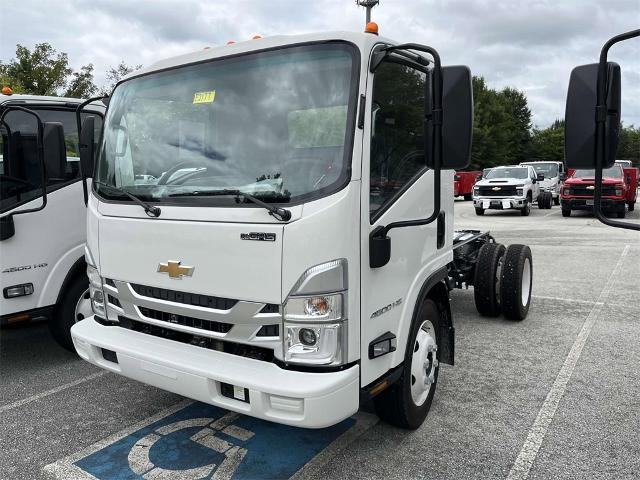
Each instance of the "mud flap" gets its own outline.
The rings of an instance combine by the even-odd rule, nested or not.
[[[455,329],[453,325],[445,325],[441,327],[440,337],[441,341],[439,347],[439,362],[454,366],[455,344]]]

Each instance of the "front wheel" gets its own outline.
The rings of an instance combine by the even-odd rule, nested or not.
[[[561,212],[563,217],[570,217],[571,215],[571,209],[563,208],[562,207]]]
[[[529,200],[525,200],[522,209],[520,210],[521,216],[529,216],[531,209],[531,204]]]
[[[70,330],[75,323],[91,315],[92,315],[91,303],[88,286],[88,280],[85,273],[76,277],[66,289],[61,302],[52,318],[49,319],[49,328],[55,340],[64,348],[71,351],[75,351],[72,340]]]
[[[440,328],[445,314],[433,299],[425,299],[420,307],[418,314],[412,323],[404,359],[404,368],[402,376],[396,383],[374,398],[375,411],[382,420],[395,426],[408,429],[417,429],[424,421],[430,409],[435,394],[439,368],[439,364],[437,352],[440,338]]]
[[[476,215],[480,216],[484,215],[485,211],[483,208],[475,207],[475,211]]]

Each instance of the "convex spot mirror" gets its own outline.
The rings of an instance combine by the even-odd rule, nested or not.
[[[442,76],[442,169],[465,169],[470,163],[473,124],[473,96],[471,74],[470,69],[466,66],[447,66],[441,68]],[[431,155],[427,155],[427,164],[428,168],[434,168],[434,160]],[[430,139],[432,144],[434,139]]]
[[[64,135],[64,131],[62,123],[56,122],[45,122],[43,130],[43,149],[45,170],[48,182],[55,181],[61,181],[65,179],[67,161],[66,154],[66,149]]]
[[[592,169],[596,168],[596,111],[597,99],[598,63],[575,67],[571,73],[567,97],[565,117],[565,148],[566,164],[568,168],[576,168]],[[617,149],[620,123],[621,93],[621,78],[619,65],[613,62],[608,62],[606,78],[606,112],[600,113],[606,117],[604,122],[605,134],[605,156],[603,160],[603,168],[611,167],[614,163]]]

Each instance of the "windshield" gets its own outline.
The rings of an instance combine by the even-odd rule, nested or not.
[[[603,177],[616,178],[622,178],[622,170],[619,166],[615,165],[611,167],[603,169]],[[574,171],[573,177],[578,178],[595,178],[595,169],[578,169]]]
[[[552,178],[558,176],[558,164],[554,163],[538,163],[534,164],[530,164],[535,170],[537,174],[542,174],[546,178]]]
[[[487,179],[524,179],[528,178],[529,172],[527,168],[519,167],[512,168],[494,168],[489,171],[486,176]]]
[[[98,169],[98,181],[125,189],[146,200],[176,203],[195,202],[197,194],[212,190],[236,189],[268,201],[289,203],[303,201],[333,192],[345,185],[349,177],[350,149],[356,97],[356,49],[347,44],[337,42],[282,49],[192,65],[135,78],[117,87],[110,102]],[[97,184],[96,188],[103,197],[129,201],[126,197]],[[234,198],[205,197],[209,204],[234,205]]]

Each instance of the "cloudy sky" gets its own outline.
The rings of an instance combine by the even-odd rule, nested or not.
[[[573,65],[596,62],[602,44],[612,35],[640,27],[640,0],[382,0],[372,14],[384,35],[399,41],[425,43],[440,51],[444,64],[468,64],[475,75],[483,75],[492,87],[512,86],[525,92],[528,97],[536,126],[546,126],[563,114],[568,78]],[[0,60],[6,61],[14,56],[16,42],[31,48],[38,42],[49,42],[60,51],[67,52],[74,69],[91,62],[96,66],[96,83],[104,83],[104,70],[122,60],[131,65],[140,64],[147,65],[159,59],[224,43],[229,39],[242,40],[257,34],[265,35],[303,33],[322,30],[362,30],[364,23],[364,10],[355,6],[354,0],[16,0],[7,0],[0,11]],[[640,125],[640,38],[613,49],[611,58],[621,64],[623,71],[623,121]]]

